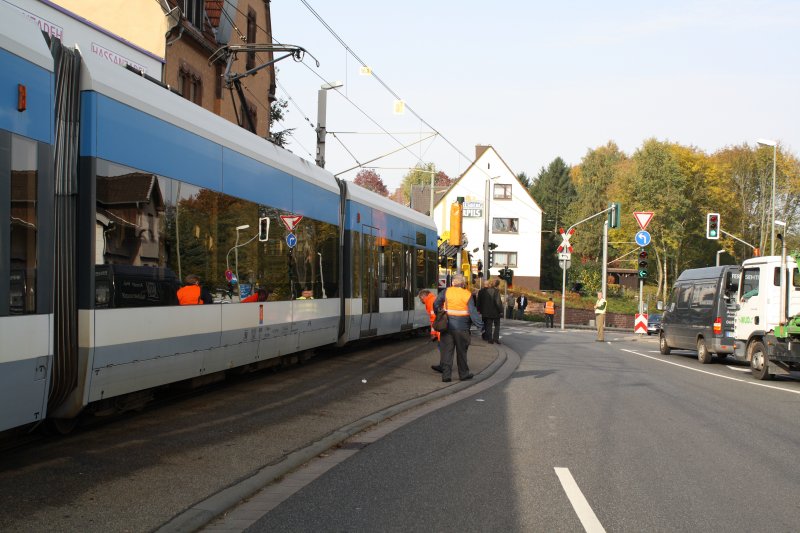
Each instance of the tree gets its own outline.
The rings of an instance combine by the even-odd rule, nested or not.
[[[570,176],[570,169],[561,158],[557,157],[546,168],[542,167],[537,177],[528,188],[531,195],[543,211],[545,223],[542,228],[556,232],[558,228],[564,226],[567,207],[576,199],[576,192]]]
[[[530,189],[530,188],[532,184],[531,179],[527,176],[526,172],[522,171],[517,176],[517,178],[522,184],[526,189]]]
[[[267,140],[281,147],[286,147],[288,144],[288,140],[295,128],[289,128],[282,130],[275,130],[276,125],[284,119],[288,104],[287,100],[277,99],[271,103],[269,121],[270,119],[270,126]]]
[[[455,180],[449,177],[446,173],[442,171],[438,171],[435,176],[435,188],[449,188],[453,184]]]
[[[731,202],[716,202],[720,206],[713,210],[721,213],[723,226],[738,237],[768,253],[771,234],[771,215],[773,151],[771,147],[754,147],[745,144],[726,148],[715,153],[712,160],[723,180],[720,193],[731,193],[718,199]],[[793,225],[797,224],[800,212],[800,166],[797,159],[779,146],[777,151],[776,188],[776,219],[787,222],[789,235],[798,235]],[[731,251],[736,250],[736,256],[740,261],[752,255],[750,248],[732,243]]]
[[[565,216],[565,224],[573,224],[607,208],[610,199],[608,193],[610,185],[619,177],[622,165],[628,157],[610,140],[606,145],[587,152],[578,166],[573,169],[571,174],[576,191],[576,195]],[[602,256],[602,231],[604,219],[601,215],[579,226],[579,236],[575,238],[573,246],[579,255],[597,260]]]
[[[389,191],[378,173],[371,169],[363,169],[359,171],[354,180],[355,184],[381,195],[385,197],[389,195]]]
[[[415,167],[408,172],[403,178],[401,183],[401,187],[403,198],[403,203],[407,205],[411,196],[412,186],[425,186],[430,187],[431,177],[432,174],[438,178],[438,173],[433,163],[418,163]]]
[[[576,194],[570,175],[570,169],[561,158],[557,157],[546,168],[542,168],[537,177],[528,188],[531,195],[536,201],[543,211],[541,277],[541,286],[551,288],[560,287],[562,274],[558,262],[556,249],[562,240],[557,236],[558,228],[564,226],[567,206],[574,201]],[[522,172],[518,178],[522,176],[529,181]]]

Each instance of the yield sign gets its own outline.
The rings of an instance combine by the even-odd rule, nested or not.
[[[281,215],[281,219],[289,232],[293,232],[295,227],[299,223],[303,216],[299,215]]]
[[[650,222],[654,215],[654,212],[634,212],[633,214],[635,218],[641,229],[641,230],[645,230],[647,226]]]

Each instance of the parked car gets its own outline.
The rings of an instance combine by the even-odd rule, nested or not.
[[[647,335],[658,334],[661,329],[661,320],[662,314],[652,314],[648,316],[647,331]]]

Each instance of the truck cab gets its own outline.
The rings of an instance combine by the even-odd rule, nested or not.
[[[736,341],[736,358],[752,362],[763,354],[765,336],[772,333],[780,325],[781,317],[790,317],[800,314],[800,275],[795,259],[790,256],[786,257],[785,283],[781,284],[781,256],[765,256],[746,260],[742,266],[737,295],[734,334]],[[781,304],[785,305],[785,313],[781,313]],[[782,286],[784,291],[784,298],[780,297]]]

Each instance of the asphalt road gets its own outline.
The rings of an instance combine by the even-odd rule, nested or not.
[[[800,468],[792,455],[800,448],[800,426],[796,410],[800,405],[800,383],[790,380],[762,383],[751,378],[746,367],[722,364],[700,365],[690,352],[661,356],[654,338],[632,341],[629,335],[607,334],[608,343],[595,343],[593,333],[535,329],[521,325],[505,329],[504,344],[520,355],[520,364],[508,378],[489,388],[418,417],[380,439],[371,442],[305,485],[252,524],[247,531],[604,531],[796,531]]]
[[[292,366],[278,372],[250,375],[91,429],[0,454],[0,531],[66,531],[99,532],[152,531],[164,526],[167,531],[189,530],[196,521],[176,520],[217,495],[216,506],[195,520],[226,509],[218,494],[227,491],[237,497],[247,494],[240,489],[257,474],[270,469],[280,475],[290,453],[336,439],[341,428],[372,424],[369,415],[413,399],[419,400],[467,385],[456,382],[445,384],[429,366],[439,361],[433,343],[424,337],[393,341],[378,341],[334,355],[321,355],[300,366]],[[479,340],[469,359],[474,372],[480,373],[498,357],[497,350]]]

